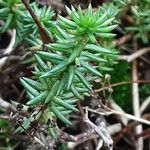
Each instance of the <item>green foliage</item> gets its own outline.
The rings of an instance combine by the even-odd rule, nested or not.
[[[116,63],[117,54],[118,54],[112,45],[111,41],[115,35],[112,31],[117,25],[115,19],[116,11],[110,14],[111,10],[106,5],[101,7],[94,12],[90,4],[86,12],[82,11],[80,5],[77,10],[73,7],[70,8],[66,7],[66,10],[70,18],[70,20],[59,15],[56,21],[51,20],[54,14],[50,8],[43,7],[39,9],[35,3],[29,4],[37,16],[38,19],[41,23],[44,29],[51,35],[55,42],[45,45],[47,51],[42,51],[42,42],[39,37],[38,29],[29,13],[18,8],[18,3],[13,1],[13,5],[11,4],[12,8],[15,5],[20,12],[19,17],[22,17],[22,21],[15,19],[18,21],[20,21],[24,29],[19,30],[25,35],[29,33],[30,37],[29,36],[25,39],[32,45],[35,46],[39,46],[40,51],[35,52],[34,58],[35,66],[33,73],[35,79],[22,78],[20,79],[22,84],[26,90],[29,100],[26,104],[33,108],[40,106],[45,106],[45,111],[49,113],[50,119],[57,118],[66,124],[72,125],[67,116],[72,112],[76,112],[79,110],[76,108],[76,101],[83,100],[85,96],[89,96],[92,91],[92,86],[95,79],[103,78],[104,72],[112,70],[112,65]],[[33,120],[32,114],[31,117],[24,120],[22,126],[15,131],[22,132],[22,127],[26,129],[29,128],[30,124]],[[17,29],[17,26],[14,25],[13,27],[9,25],[6,29],[13,28]],[[56,132],[51,129],[54,127],[50,127],[51,134]],[[9,6],[5,6],[6,8]]]
[[[0,119],[0,140],[1,138],[0,143],[0,150],[13,150],[18,146],[18,142],[17,145],[15,142],[15,144],[11,142],[11,138],[9,138],[13,135],[11,134],[13,129],[10,124],[8,120],[2,119]]]
[[[28,41],[32,41],[34,35],[34,38],[37,37],[38,33],[38,28],[29,13],[21,2],[21,0],[0,0],[0,18],[3,22],[4,20],[4,24],[1,28],[0,26],[0,33],[6,32],[7,30],[12,29],[16,29],[17,34],[16,39],[16,43],[15,45],[19,44],[22,40],[26,39]],[[47,8],[46,5],[44,8],[40,9],[37,3],[31,3],[30,5],[32,9],[33,12],[36,13],[37,18],[41,23],[43,28],[44,28],[48,31],[53,27],[52,21],[51,20],[54,15],[54,14],[50,7]],[[47,33],[51,34],[50,33],[50,32]]]
[[[40,104],[48,106],[49,111],[59,119],[66,124],[71,124],[71,123],[66,116],[73,111],[78,111],[75,107],[76,101],[84,99],[84,96],[89,96],[92,89],[92,84],[94,80],[98,78],[102,78],[102,72],[107,69],[101,66],[101,64],[106,65],[110,63],[109,59],[112,55],[112,61],[115,61],[117,53],[111,50],[104,47],[104,43],[102,39],[106,39],[114,36],[114,34],[110,33],[117,25],[113,23],[114,19],[114,15],[107,17],[109,10],[102,14],[101,8],[96,12],[92,11],[91,5],[89,5],[87,12],[83,13],[79,6],[77,12],[73,7],[70,9],[66,7],[67,12],[71,19],[71,21],[61,16],[58,16],[58,19],[55,23],[55,32],[56,42],[46,45],[48,49],[48,52],[40,51],[36,52],[35,57],[37,64],[33,73],[36,77],[35,81],[30,79],[24,78],[20,79],[22,83],[26,89],[30,99],[27,105],[33,106],[35,107]],[[99,38],[102,42],[98,44],[98,40]]]
[[[116,87],[113,88],[112,98],[125,112],[132,113],[132,85],[130,84],[126,85],[124,85]],[[131,70],[130,65],[126,62],[121,62],[119,63],[113,67],[114,70],[109,73],[111,76],[111,84],[120,82],[131,81]],[[140,101],[143,102],[150,94],[150,85],[148,84],[144,84],[146,85],[141,85],[139,88]]]
[[[8,121],[3,119],[0,119],[0,128],[5,127],[8,125]]]
[[[132,109],[132,92],[131,94],[132,89],[131,85],[124,85],[122,86],[114,87],[113,90],[112,97],[115,102],[119,105],[120,105],[122,109],[129,113],[131,113]],[[120,63],[114,66],[114,70],[111,73],[110,71],[111,78],[111,82],[112,84],[115,83],[126,81],[131,81],[130,67],[128,63],[127,62],[123,62],[121,63],[120,61]]]
[[[132,27],[128,27],[127,30],[130,31],[134,31],[136,34],[136,38],[143,39],[141,40],[145,43],[148,43],[148,35],[150,31],[150,24],[149,26],[150,18],[150,0],[145,0],[141,1],[137,0],[131,8],[133,15],[133,17],[135,21],[135,25]]]
[[[1,27],[0,28],[0,33],[6,32],[6,31],[10,29],[14,29],[15,27],[17,34],[17,38],[18,36],[17,40],[22,37],[22,35],[21,31],[23,28],[22,19],[24,11],[25,11],[24,6],[25,5],[22,5],[20,0],[1,0],[0,3],[0,19],[4,21],[4,25]]]
[[[119,6],[117,5],[117,6],[113,4],[116,2],[111,2],[113,3],[103,3],[100,11],[101,11],[102,14],[106,12],[107,12],[107,18],[116,17],[118,15],[119,11]],[[117,2],[118,5],[120,3]],[[121,0],[119,0],[119,1],[120,1]]]
[[[113,0],[114,5],[121,8],[121,7],[126,6],[126,5],[131,3],[135,1],[133,0]]]
[[[121,12],[120,16],[121,15],[123,15],[125,10],[129,11],[128,10],[132,13],[133,19],[134,22],[132,26],[126,27],[126,30],[129,32],[135,32],[136,35],[135,38],[140,39],[141,39],[143,43],[148,43],[148,35],[150,31],[150,24],[149,26],[150,18],[150,0],[115,0],[111,2],[110,5],[113,4],[118,8],[119,12]]]
[[[24,8],[23,5],[20,4],[20,0],[3,0],[3,1],[1,0],[0,3],[0,19],[1,19],[6,23],[1,27],[0,28],[0,32],[4,32],[11,28],[17,27],[18,29],[20,26],[21,16],[22,12],[20,11]]]
[[[66,30],[71,30],[71,34],[75,35],[76,36],[85,36],[89,39],[86,39],[90,41],[93,43],[97,42],[96,37],[106,38],[110,37],[109,38],[114,36],[114,34],[110,33],[117,25],[116,24],[112,24],[110,23],[114,20],[114,16],[112,16],[109,18],[107,17],[109,12],[108,10],[103,13],[100,8],[98,11],[94,12],[93,13],[92,9],[90,4],[86,13],[83,13],[79,5],[77,12],[72,6],[72,10],[67,7],[66,8],[67,12],[70,17],[72,21],[68,20],[67,19],[60,16],[59,17],[59,26]]]
[[[51,9],[50,7],[45,6],[42,8],[38,8],[38,4],[36,3],[32,3],[31,6],[32,10],[36,15],[36,16],[40,23],[41,21],[43,28],[47,30],[47,31],[51,30],[52,26],[53,26],[53,22],[51,20],[54,15],[54,13]],[[27,12],[23,14],[23,22],[24,32],[26,32],[26,35],[31,34],[35,37],[37,37],[38,33],[38,28],[31,16],[29,12]]]

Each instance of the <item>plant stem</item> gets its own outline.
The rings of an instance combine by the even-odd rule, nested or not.
[[[38,27],[40,34],[42,40],[44,44],[47,44],[52,42],[52,40],[48,33],[47,32],[43,27],[41,23],[38,19],[37,17],[32,10],[30,6],[27,2],[26,0],[22,0],[22,2],[25,6],[28,11],[32,17],[34,21]]]
[[[126,85],[134,83],[142,83],[149,84],[150,82],[150,80],[137,80],[135,81],[125,81],[116,83],[103,87],[99,89],[95,89],[97,90],[93,91],[97,93],[110,88],[122,85]]]

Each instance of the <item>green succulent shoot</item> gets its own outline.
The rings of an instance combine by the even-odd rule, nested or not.
[[[77,37],[78,35],[79,37],[83,36],[87,37],[90,42],[94,43],[98,40],[95,39],[99,37],[102,38],[109,38],[115,36],[114,34],[110,33],[117,25],[112,23],[114,20],[115,19],[113,15],[109,18],[108,19],[109,14],[109,10],[104,13],[101,12],[101,8],[103,7],[100,7],[100,9],[94,12],[92,9],[91,5],[90,4],[86,12],[84,12],[82,11],[80,5],[77,10],[77,12],[72,6],[70,10],[67,6],[66,8],[67,12],[71,19],[72,20],[69,20],[61,16],[59,16],[59,25],[66,30],[70,30],[70,34],[71,34]]]
[[[133,17],[135,21],[135,25],[130,27],[126,27],[127,31],[130,31],[135,32],[136,36],[134,36],[138,39],[140,39],[144,42],[142,43],[148,43],[148,39],[149,35],[148,37],[150,30],[150,24],[149,26],[150,18],[150,1],[148,0],[144,0],[142,1],[136,1],[136,3],[131,8],[133,15]]]
[[[20,0],[1,0],[0,3],[0,19],[4,21],[4,25],[1,27],[0,28],[0,32],[2,33],[8,30],[8,29],[12,29],[14,28],[18,29],[18,30],[22,28],[22,26],[21,22],[22,18],[21,19],[24,10],[24,6],[20,3]]]
[[[48,34],[49,32],[50,34],[49,29],[50,31],[53,26],[52,18],[55,14],[54,13],[51,9],[50,7],[45,6],[42,8],[37,8],[39,7],[37,3],[33,3],[29,5],[31,6],[33,12],[34,12],[37,18],[42,25],[44,29],[48,31]],[[24,29],[25,31],[23,32],[28,32],[25,34],[29,35],[31,34],[35,37],[37,37],[38,33],[38,28],[34,21],[29,12],[22,14],[24,15],[23,18]]]
[[[26,39],[26,41],[33,44],[34,43],[36,43],[36,40],[30,40],[35,38],[38,36],[38,28],[34,21],[33,20],[30,14],[25,8],[26,7],[22,4],[21,0],[0,0],[0,18],[4,23],[0,28],[0,33],[6,32],[7,30],[11,29],[15,29],[16,31],[16,37],[15,46],[17,46],[22,40]],[[54,15],[54,14],[50,7],[48,7],[44,6],[41,10],[39,7],[37,3],[31,3],[30,5],[32,10],[35,14],[37,18],[41,23],[44,29],[50,34],[50,31],[53,27],[53,23],[51,20]],[[33,41],[35,42],[30,42]],[[33,37],[34,35],[34,38]]]
[[[86,12],[83,12],[79,6],[77,12],[74,7],[70,8],[66,7],[67,12],[71,19],[67,19],[61,16],[58,16],[58,19],[55,23],[55,35],[56,41],[52,43],[46,45],[48,51],[38,51],[35,55],[36,65],[35,69],[33,73],[36,78],[35,80],[30,79],[26,78],[22,78],[21,81],[27,92],[29,99],[30,99],[27,103],[27,105],[35,107],[38,105],[45,105],[49,110],[51,114],[59,119],[66,124],[72,124],[69,120],[68,115],[72,112],[79,110],[75,107],[78,100],[83,100],[85,96],[90,96],[92,89],[92,85],[95,79],[99,79],[102,78],[105,71],[110,71],[105,66],[111,62],[115,61],[117,54],[112,50],[103,46],[103,42],[98,43],[98,39],[102,40],[110,38],[115,35],[110,32],[117,26],[114,22],[115,18],[113,13],[113,16],[108,15],[108,10],[104,13],[100,12],[101,8],[94,13],[90,4]],[[52,22],[47,21],[47,24]],[[49,31],[48,26],[46,27]],[[40,16],[44,17],[43,15]]]

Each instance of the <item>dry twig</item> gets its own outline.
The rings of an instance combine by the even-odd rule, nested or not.
[[[133,53],[134,54],[129,55],[125,55],[119,56],[118,60],[119,59],[120,60],[126,60],[127,62],[131,62],[136,59],[145,54],[146,53],[150,52],[150,47],[145,47],[147,48],[140,49]]]
[[[143,83],[147,84],[150,83],[150,80],[138,80],[134,81],[125,81],[112,84],[105,86],[99,89],[94,90],[94,92],[98,93],[99,92],[104,91],[102,90],[107,90],[113,87],[124,85],[126,85],[136,83]]]
[[[105,122],[103,120],[99,122],[99,125],[98,126],[96,125],[88,119],[88,109],[86,106],[85,111],[85,116],[83,121],[90,125],[93,130],[94,128],[95,134],[96,132],[99,136],[101,140],[102,139],[104,143],[104,145],[108,148],[110,149],[108,150],[112,150],[113,142],[109,133],[106,126]]]
[[[135,117],[139,117],[139,119],[141,115],[140,114],[140,107],[139,92],[138,83],[133,83],[132,86],[132,92],[133,106],[133,110]],[[136,59],[134,62],[133,60],[132,67],[132,79],[133,81],[137,81],[138,79],[137,63]],[[137,150],[142,150],[143,148],[143,139],[141,138],[139,138],[137,142],[136,149]],[[138,125],[135,129],[136,134],[138,134],[142,132],[142,125]]]
[[[128,33],[130,34],[127,34],[122,37],[118,39],[113,42],[115,46],[119,47],[120,46],[126,42],[132,39],[133,35],[133,33]]]
[[[113,114],[122,115],[128,118],[128,119],[143,123],[144,124],[150,125],[150,121],[148,121],[148,120],[137,117],[134,116],[126,113],[124,113],[110,109],[108,108],[107,112],[106,109],[104,113],[103,111],[102,113],[98,111],[100,110],[95,110],[88,108],[87,109],[88,111],[101,115],[107,115],[105,116]],[[85,109],[84,107],[83,109]]]
[[[150,104],[150,95],[147,99],[146,97],[146,101],[145,99],[144,101],[141,105],[140,110],[141,115]]]

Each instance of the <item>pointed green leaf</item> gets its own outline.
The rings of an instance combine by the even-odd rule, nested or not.
[[[63,38],[68,39],[70,38],[69,34],[58,26],[56,26],[56,27],[60,34]]]
[[[80,71],[76,70],[76,72],[75,73],[80,80],[85,86],[86,87],[90,90],[91,90],[91,86],[90,85],[86,79]]]
[[[59,88],[60,81],[58,80],[56,81],[55,81],[51,88],[51,89],[45,101],[45,103],[47,103],[51,101],[56,94],[57,92],[58,86]]]
[[[75,72],[75,70],[74,66],[70,66],[69,68],[68,75],[67,88],[67,90],[69,90],[73,81],[74,76]]]
[[[116,25],[110,25],[112,26],[105,27],[101,27],[97,28],[97,30],[95,31],[104,33],[106,32],[109,32],[116,28],[118,26]]]
[[[69,16],[70,14],[71,16],[72,10],[71,12],[70,8],[65,5],[65,8]]]
[[[96,33],[97,36],[104,38],[110,38],[115,36],[117,34],[109,33]]]
[[[40,83],[31,79],[23,77],[23,81],[24,80],[31,86],[35,89],[40,90],[45,90],[47,88],[45,87]]]
[[[24,120],[21,126],[20,126],[13,132],[16,133],[21,133],[28,129],[29,128],[31,123],[34,119],[31,115],[29,118]]]
[[[46,79],[40,78],[37,79],[41,82],[41,85],[42,83],[44,87],[48,88],[51,83],[50,79],[44,78]],[[34,67],[35,71],[35,72],[39,72],[40,71],[37,66]],[[39,76],[42,75],[41,73]]]
[[[69,110],[63,110],[65,111],[61,111],[62,115],[66,116],[67,115],[68,115],[73,111]]]
[[[88,97],[92,96],[88,93],[83,93],[84,96]]]
[[[61,79],[60,84],[59,82],[59,86],[57,90],[56,96],[60,94],[61,94],[61,93],[64,89],[67,82],[67,77],[68,77],[66,73],[64,73],[62,78]]]
[[[113,68],[101,66],[99,66],[99,69],[105,71],[112,71],[113,69]]]
[[[32,94],[34,96],[40,95],[39,94],[39,92],[31,86],[25,81],[22,79],[20,79],[20,80],[22,84],[28,92]]]
[[[54,43],[49,45],[52,47],[58,49],[70,49],[74,48],[75,45],[69,44],[58,43]]]
[[[35,57],[32,56],[31,58],[28,58],[23,61],[22,64],[32,64],[36,62]]]
[[[71,92],[67,92],[69,93],[65,93],[61,96],[65,99],[69,99],[74,97],[74,94]]]
[[[68,110],[68,109],[60,105],[61,104],[54,103],[59,111],[62,111],[60,112],[64,111]]]
[[[98,71],[92,67],[92,66],[85,62],[81,61],[81,65],[86,69],[92,73],[98,76],[102,77],[103,75]]]
[[[49,77],[59,73],[63,71],[67,68],[68,62],[67,61],[63,61],[63,62],[54,67],[54,68],[41,76],[42,77]]]
[[[57,60],[62,61],[66,58],[61,55],[48,52],[40,51],[37,52],[37,53],[39,56],[45,60],[46,60],[51,62],[53,58],[54,59]]]
[[[89,52],[82,52],[82,55],[85,56],[91,60],[88,61],[92,60],[91,61],[103,62],[107,62],[108,61],[104,59],[99,56],[97,56]]]
[[[52,138],[57,139],[58,137],[58,133],[55,127],[49,127],[48,130],[48,132]]]
[[[97,20],[96,25],[99,25],[103,23],[107,18],[107,12],[106,12]]]
[[[27,101],[27,105],[32,105],[30,106],[36,105],[40,103],[43,103],[48,95],[48,91],[44,91],[46,92],[43,92],[37,96],[33,99],[28,102]]]
[[[70,30],[76,30],[70,26],[59,20],[58,19],[58,23],[61,28],[65,30],[69,29]],[[60,34],[62,35],[61,32]],[[67,39],[69,39],[68,37]],[[66,33],[67,33],[67,32],[66,31]],[[68,35],[69,37],[69,34]],[[64,37],[64,36],[63,35],[63,37]]]
[[[10,10],[8,7],[3,7],[5,8],[1,8],[0,11],[0,17],[5,16],[7,15],[5,14],[8,14]],[[1,2],[0,4],[1,6]]]
[[[99,46],[92,44],[87,44],[85,48],[86,49],[92,52],[106,53],[111,53],[111,51],[105,48],[103,48],[100,46]]]
[[[84,17],[83,12],[80,5],[79,5],[77,9],[78,10],[78,14],[80,18],[80,20],[83,20]]]
[[[101,24],[100,23],[99,27],[103,27],[109,25],[115,18],[116,17],[111,17],[113,18],[108,19]]]
[[[87,34],[89,38],[89,39],[92,43],[96,43],[97,41],[93,33],[89,32],[87,32]]]
[[[79,100],[77,99],[64,99],[62,100],[69,104],[73,104],[77,102]]]
[[[72,83],[71,88],[71,89],[73,93],[79,100],[83,100],[84,98],[77,90]]]
[[[72,5],[71,7],[72,11],[70,17],[72,18],[70,19],[74,19],[72,20],[78,24],[80,24],[79,16],[77,12],[76,11]]]
[[[87,10],[87,15],[93,17],[93,12],[92,8],[91,3],[90,3]]]
[[[68,60],[69,63],[72,63],[76,58],[80,56],[80,54],[82,51],[82,49],[76,49],[75,47],[74,51],[70,56]]]
[[[67,109],[74,111],[78,111],[78,109],[76,109],[76,108],[69,104],[57,97],[54,97],[53,99],[55,103],[56,103],[62,106]]]
[[[72,63],[76,58],[80,56],[81,53],[85,46],[86,42],[85,41],[81,41],[81,43],[76,47],[75,48],[73,52],[70,56],[68,60],[69,63]]]
[[[45,71],[47,68],[46,64],[44,62],[40,57],[40,55],[39,57],[36,53],[35,56],[35,57],[39,66],[39,68],[43,71]]]
[[[77,26],[76,25],[73,21],[67,19],[59,15],[58,14],[59,19],[72,28],[76,29]]]
[[[52,111],[58,119],[59,119],[66,124],[72,125],[72,124],[67,118],[62,115],[62,114],[53,103],[51,107],[50,106],[50,111]]]
[[[7,31],[10,27],[11,29],[12,18],[13,20],[13,15],[14,14],[10,13],[7,18],[4,26],[2,27],[2,31],[0,32],[4,32]]]
[[[35,96],[34,97],[31,93],[27,92],[27,94],[29,98],[29,99],[33,99]]]
[[[83,88],[79,87],[76,87],[77,91],[80,93],[90,92],[89,91],[89,89],[88,89],[84,87],[85,88],[81,87]]]

